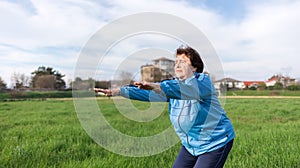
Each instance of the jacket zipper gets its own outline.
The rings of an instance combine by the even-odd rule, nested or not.
[[[188,146],[192,148],[193,150],[193,154],[195,157],[195,152],[194,148],[190,145],[188,137],[188,135],[183,129],[181,126],[180,122],[180,118],[182,113],[185,106],[185,101],[183,101],[183,105],[179,114],[177,122],[178,122],[178,125],[181,131],[186,135],[186,139]]]

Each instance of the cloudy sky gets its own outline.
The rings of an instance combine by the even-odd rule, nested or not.
[[[52,67],[61,73],[66,75],[65,79],[68,83],[74,76],[74,70],[80,54],[84,46],[94,34],[110,23],[122,17],[143,12],[160,12],[170,14],[181,18],[195,25],[207,38],[213,46],[223,66],[225,76],[241,80],[265,80],[274,74],[279,73],[296,78],[300,78],[300,68],[297,56],[300,51],[300,0],[173,0],[130,0],[126,1],[122,0],[0,0],[0,77],[10,85],[12,73],[21,73],[28,76],[40,66]],[[126,40],[115,47],[115,51],[124,49],[136,56],[140,52],[137,41],[143,39],[151,46],[151,40],[156,41],[156,36],[142,35]],[[116,63],[108,59],[103,61],[101,66],[114,67]],[[161,44],[162,49],[170,50],[177,43],[167,42],[170,46]],[[109,57],[117,56],[113,50]],[[106,76],[102,72],[102,78]],[[149,21],[155,23],[154,19]]]

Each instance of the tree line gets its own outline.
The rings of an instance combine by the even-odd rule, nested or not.
[[[11,77],[12,90],[67,90],[73,89],[76,90],[89,90],[95,88],[93,87],[109,88],[117,86],[120,86],[132,83],[134,82],[131,80],[132,74],[128,72],[121,72],[119,76],[119,80],[101,81],[97,81],[92,78],[85,79],[85,80],[79,77],[76,77],[75,80],[70,83],[70,88],[66,88],[66,83],[63,78],[66,77],[58,71],[51,67],[40,66],[35,71],[31,72],[31,76],[29,77],[24,74],[20,73],[13,73]],[[2,79],[0,75],[0,90],[7,90],[7,85]]]
[[[51,67],[40,66],[35,71],[31,72],[31,76],[29,77],[24,74],[18,73],[12,73],[11,79],[12,89],[15,90],[29,89],[38,90],[63,90],[67,89],[82,90],[87,90],[91,89],[95,87],[106,88],[111,88],[133,83],[132,79],[131,81],[132,74],[128,72],[120,72],[118,79],[120,80],[101,81],[97,81],[91,78],[84,80],[79,77],[76,77],[75,80],[70,83],[71,88],[66,88],[66,83],[64,80],[65,75],[61,74],[59,71],[55,70]],[[254,86],[245,88],[251,90],[256,90],[258,89],[263,90],[267,89],[268,90],[280,90],[284,89],[289,90],[300,90],[300,85],[297,84],[284,87],[281,82],[276,82],[274,86],[267,87],[266,84],[261,84],[257,86],[253,87]],[[7,90],[7,85],[0,75],[0,90]]]
[[[31,72],[31,77],[29,77],[24,74],[20,73],[16,73],[16,72],[12,74],[11,79],[12,89],[31,89],[29,88],[37,89],[41,89],[56,90],[65,89],[66,87],[66,83],[63,78],[65,75],[61,74],[59,71],[55,70],[51,67],[39,66],[35,71]],[[0,90],[2,90],[7,89],[7,85],[1,77],[0,78]]]

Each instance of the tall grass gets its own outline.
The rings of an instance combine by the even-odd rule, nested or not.
[[[93,141],[85,132],[82,128],[77,118],[72,101],[46,100],[48,101],[32,101],[0,102],[0,167],[93,167],[171,167],[180,147],[179,143],[168,150],[160,154],[148,157],[140,157],[134,158],[118,155],[110,152],[104,149]],[[226,163],[225,167],[300,167],[300,99],[227,99],[225,107],[227,114],[233,122],[237,136],[232,150]],[[128,119],[119,114],[112,101],[108,99],[98,100],[101,106],[106,108],[103,113],[112,126],[120,131],[133,136],[144,136],[156,134],[170,125],[168,117],[167,110],[155,120],[145,123],[135,122]],[[149,108],[149,104],[133,101],[134,104],[137,108],[144,109]]]
[[[300,142],[299,144],[300,136],[300,99],[278,99],[280,100],[272,99],[247,99],[243,100],[233,99],[227,99],[225,107],[229,114],[228,114],[233,122],[237,136],[235,140],[235,145],[229,157],[227,166],[230,167],[300,167]]]

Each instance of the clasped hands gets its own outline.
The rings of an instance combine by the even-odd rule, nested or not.
[[[161,92],[161,88],[159,83],[145,82],[134,82],[134,86],[135,85],[140,89],[148,90],[152,90],[158,93]],[[94,88],[95,93],[96,92],[100,92],[103,93],[107,96],[109,97],[114,96],[116,96],[120,94],[120,88],[112,89],[106,89],[98,88]]]

